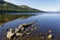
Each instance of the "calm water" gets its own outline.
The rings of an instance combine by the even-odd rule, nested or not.
[[[4,25],[4,27],[0,27],[0,36],[3,35],[1,31],[2,31],[3,28],[4,30],[10,27],[13,27],[14,28],[19,26],[20,24],[34,22],[32,21],[38,20],[37,25],[36,24],[37,30],[35,32],[39,34],[40,32],[41,34],[41,32],[45,34],[48,33],[48,30],[52,30],[52,34],[55,36],[58,36],[59,38],[60,34],[60,13],[41,13],[35,16],[32,16],[26,19],[17,19],[13,21],[11,21],[2,25]]]

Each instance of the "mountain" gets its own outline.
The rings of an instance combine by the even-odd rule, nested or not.
[[[32,8],[30,7],[25,5],[21,5],[18,7],[22,8],[25,12],[45,12],[34,8]]]
[[[21,5],[19,6],[5,1],[0,1],[0,12],[45,12],[34,8],[32,8],[30,7],[25,5]]]

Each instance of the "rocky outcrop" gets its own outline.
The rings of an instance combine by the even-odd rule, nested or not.
[[[21,36],[28,35],[29,35],[31,31],[36,30],[36,26],[35,28],[36,23],[34,22],[32,23],[24,24],[20,24],[19,27],[14,29],[10,28],[10,29],[7,33],[7,38],[10,39],[17,38]],[[32,27],[32,28],[31,29],[31,27]]]

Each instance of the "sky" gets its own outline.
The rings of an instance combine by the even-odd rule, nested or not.
[[[48,11],[60,11],[60,0],[5,0],[5,1],[18,5],[26,5],[31,7],[34,8],[41,10]]]

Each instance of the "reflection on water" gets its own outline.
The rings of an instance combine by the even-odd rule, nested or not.
[[[36,34],[34,35],[42,33],[46,35],[47,33],[48,35],[48,30],[51,30],[54,38],[56,37],[60,37],[60,14],[58,13],[47,13],[49,14],[45,13],[46,14],[42,13],[41,14],[34,16],[32,16],[26,19],[20,19],[20,18],[10,22],[4,24],[4,25],[3,29],[7,29],[9,27],[13,27],[14,28],[19,26],[20,24],[32,22],[36,20],[38,20],[38,25],[37,26],[38,30],[37,30],[31,34]],[[1,28],[2,28],[2,27],[1,26]],[[1,29],[0,28],[0,30],[1,30]],[[1,34],[1,33],[0,32],[0,34]]]
[[[8,14],[0,14],[0,24],[2,24],[6,22],[12,21],[13,20],[21,18],[19,19],[25,19],[32,16],[35,16],[35,13],[34,15],[32,14],[26,14],[28,15],[24,14],[13,14],[15,13],[12,14],[8,13],[10,14],[6,13]]]

